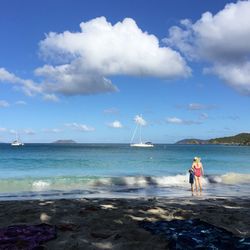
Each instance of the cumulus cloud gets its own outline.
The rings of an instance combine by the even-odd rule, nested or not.
[[[134,118],[135,123],[142,126],[146,126],[147,124],[147,123],[141,115],[136,115]]]
[[[166,120],[167,123],[172,124],[187,125],[198,124],[202,123],[200,121],[186,120],[180,118],[174,117],[168,117]]]
[[[76,32],[67,31],[60,33],[51,32],[46,35],[46,38],[39,43],[39,54],[46,62],[46,64],[35,69],[34,73],[39,81],[36,82],[30,79],[23,79],[8,71],[4,68],[0,68],[0,82],[10,83],[21,89],[25,94],[30,96],[38,94],[42,95],[45,100],[55,101],[59,100],[56,94],[69,95],[83,95],[113,92],[119,91],[110,78],[117,75],[158,77],[166,79],[170,79],[178,77],[186,77],[190,75],[191,71],[180,53],[166,46],[160,46],[158,38],[153,35],[141,30],[132,18],[125,18],[123,21],[112,24],[107,21],[105,17],[99,17],[86,22],[80,23],[80,30]]]
[[[3,100],[0,100],[0,107],[4,107],[5,108],[10,106],[10,105],[7,101]]]
[[[46,65],[35,70],[36,74],[45,77],[47,80],[45,87],[49,90],[67,95],[82,94],[87,94],[117,91],[117,88],[108,77],[116,75],[148,76],[168,78],[188,76],[190,71],[181,55],[177,52],[168,47],[160,47],[158,38],[141,30],[133,19],[127,18],[113,25],[107,21],[105,17],[99,17],[86,22],[80,23],[80,32],[74,32],[66,31],[62,33],[58,33],[50,32],[43,41],[40,42],[40,53],[43,58],[55,64]]]
[[[95,128],[93,127],[88,126],[84,124],[72,123],[68,123],[64,125],[75,130],[81,131],[84,132],[88,132],[95,131]]]
[[[4,132],[8,130],[7,129],[2,127],[0,127],[0,132]]]
[[[238,90],[246,94],[250,94],[250,78],[249,74],[250,66],[250,14],[250,0],[246,1],[239,1],[236,3],[227,4],[224,9],[213,15],[209,12],[204,13],[199,20],[193,23],[189,20],[182,20],[179,26],[170,27],[169,36],[163,41],[168,45],[178,49],[190,60],[204,61],[212,65],[204,71],[206,72],[215,74],[219,77]]]
[[[120,121],[117,120],[113,121],[114,122],[108,124],[109,127],[114,128],[123,128],[123,126]]]
[[[250,62],[245,61],[243,62],[239,62],[223,64],[217,64],[210,68],[203,69],[205,73],[210,73],[218,75],[221,79],[225,81],[231,86],[238,90],[240,92],[244,94],[250,95],[250,74],[249,76],[250,68]],[[249,55],[250,57],[250,53],[249,51]]]

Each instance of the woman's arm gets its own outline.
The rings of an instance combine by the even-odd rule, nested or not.
[[[201,168],[202,176],[204,176],[204,171],[202,163],[201,164]]]
[[[194,171],[194,168],[195,164],[193,163],[192,162],[191,170]]]

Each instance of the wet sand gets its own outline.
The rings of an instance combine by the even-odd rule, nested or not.
[[[105,199],[76,199],[17,201],[0,201],[0,227],[6,227],[10,225],[24,224],[29,225],[44,223],[55,225],[57,229],[57,238],[44,244],[44,249],[133,249],[168,249],[168,242],[160,236],[154,235],[140,227],[138,222],[143,221],[149,221],[153,222],[161,220],[169,221],[175,219],[187,219],[198,218],[215,226],[223,228],[237,236],[244,237],[250,237],[250,198],[207,198],[194,196],[189,198],[171,198]]]

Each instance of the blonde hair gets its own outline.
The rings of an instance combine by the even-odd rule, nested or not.
[[[193,161],[197,162],[198,164],[201,160],[201,158],[196,156],[197,157],[194,157]]]

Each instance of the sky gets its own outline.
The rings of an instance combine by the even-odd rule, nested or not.
[[[249,112],[250,100],[250,1],[201,0],[105,0],[41,0],[0,0],[0,142],[12,142],[17,132],[23,142],[51,142],[61,139],[70,139],[84,143],[130,143],[136,125],[142,125],[142,140],[157,143],[172,143],[185,138],[207,139],[233,135],[243,132],[249,132],[250,120]]]

